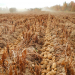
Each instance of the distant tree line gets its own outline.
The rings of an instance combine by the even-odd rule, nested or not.
[[[0,12],[8,12],[12,13],[17,12],[17,9],[15,8],[6,8],[8,7],[4,8],[0,7]]]
[[[17,11],[17,9],[15,8],[11,8],[8,10],[12,13]]]
[[[29,10],[34,11],[41,11],[41,8],[32,8]]]
[[[75,12],[75,3],[72,1],[69,3],[64,2],[63,5],[64,6],[56,5],[51,7],[50,9],[58,11],[70,11]]]

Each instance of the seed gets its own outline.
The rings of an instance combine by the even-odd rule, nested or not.
[[[47,65],[48,64],[47,61],[43,61],[45,62],[43,63]]]
[[[54,71],[57,71],[57,68],[54,68]]]
[[[47,58],[47,55],[45,53],[44,58]]]
[[[55,56],[53,56],[52,61],[55,62]]]
[[[34,64],[32,64],[32,67],[34,67]]]
[[[44,45],[45,46],[50,45],[50,43],[46,41]]]
[[[46,50],[47,51],[49,51],[50,50],[49,46]]]
[[[47,70],[42,70],[42,73],[47,73]]]
[[[52,65],[52,69],[56,68],[56,63],[53,63]]]
[[[49,71],[46,75],[50,75]]]
[[[47,70],[48,71],[50,71],[50,67],[48,65]]]
[[[54,52],[54,48],[53,47],[48,51],[53,52]]]
[[[49,72],[45,75],[53,75],[52,72]]]
[[[48,59],[52,59],[52,54],[48,54]]]
[[[46,68],[46,65],[44,64],[42,65],[41,66],[42,69]]]
[[[45,50],[44,55],[48,53],[46,52]]]
[[[45,75],[45,73],[40,74],[43,75]]]
[[[53,75],[57,74],[56,73],[56,71],[52,70]]]
[[[41,65],[44,64],[44,61],[41,61]]]
[[[45,55],[43,54],[45,53],[41,53],[41,56]]]

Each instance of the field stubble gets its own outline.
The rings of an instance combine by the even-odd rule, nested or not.
[[[51,13],[49,12],[41,12],[35,13],[31,12],[33,13],[18,14],[20,13],[8,14],[0,14],[0,75],[74,75],[75,73],[75,15],[74,13],[70,13],[56,12]]]

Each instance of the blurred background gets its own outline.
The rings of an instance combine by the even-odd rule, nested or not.
[[[51,1],[47,0],[26,0],[28,1],[22,0],[1,0],[0,3],[0,13],[5,13],[6,11],[6,13],[10,12],[8,13],[12,12],[10,13],[19,12],[32,11],[38,11],[36,10],[43,11],[69,11],[74,12],[75,10],[75,0],[70,1],[72,0],[49,0]]]

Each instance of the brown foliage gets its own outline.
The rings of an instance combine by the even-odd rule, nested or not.
[[[41,75],[41,65],[37,65],[37,63],[34,68],[35,70],[35,74],[37,75]]]
[[[65,66],[66,75],[74,75],[74,70],[72,66],[72,65],[67,62],[66,61]]]
[[[7,42],[7,51],[9,55],[9,44]]]
[[[18,75],[16,67],[16,64],[15,66],[15,73],[14,71],[15,74],[13,75]]]
[[[74,74],[74,69],[72,65],[72,60],[70,61],[67,60],[67,62],[64,61],[60,64],[63,65],[65,69],[66,75],[74,75],[75,73]]]
[[[12,68],[11,64],[9,70],[9,75],[13,75]]]
[[[2,61],[3,65],[2,63],[3,67],[4,67],[4,63],[7,56],[5,52],[4,52],[2,56]]]

